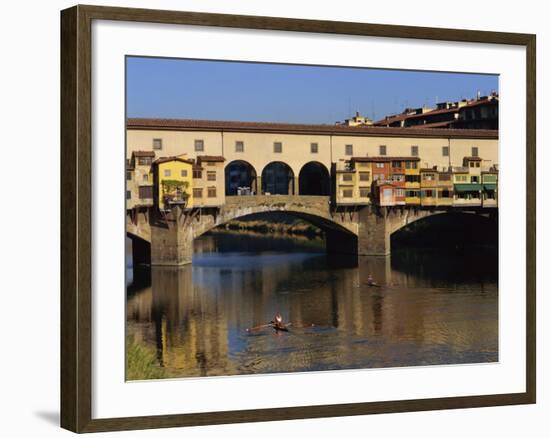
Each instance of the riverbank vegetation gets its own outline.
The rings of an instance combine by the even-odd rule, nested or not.
[[[231,231],[248,231],[261,234],[291,235],[300,236],[305,236],[311,238],[323,237],[323,233],[321,229],[306,221],[283,213],[260,213],[231,221],[219,228]]]
[[[129,338],[126,344],[126,361],[127,365],[126,370],[126,380],[138,380],[161,379],[170,377],[167,371],[159,365],[154,351],[152,348],[137,344],[133,339]]]

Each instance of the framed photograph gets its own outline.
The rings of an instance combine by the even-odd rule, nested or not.
[[[88,6],[76,6],[61,12],[61,238],[61,423],[76,433],[536,403],[535,299],[535,35],[496,32]]]

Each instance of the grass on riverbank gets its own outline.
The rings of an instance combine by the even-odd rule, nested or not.
[[[160,379],[170,377],[167,371],[159,365],[154,351],[150,348],[138,344],[133,341],[133,339],[128,339],[126,346],[126,376],[127,380],[137,380]]]

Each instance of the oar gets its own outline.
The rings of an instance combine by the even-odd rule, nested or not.
[[[259,330],[257,329],[265,328],[273,326],[273,323],[263,324],[265,325],[256,326],[251,328],[247,328],[246,331]]]

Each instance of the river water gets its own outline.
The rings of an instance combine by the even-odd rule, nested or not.
[[[322,241],[316,240],[218,232],[196,239],[193,264],[181,268],[137,267],[128,270],[127,339],[150,353],[155,366],[161,368],[167,377],[207,376],[264,373],[491,362],[498,361],[498,276],[496,251],[474,248],[455,251],[404,249],[395,249],[391,257],[346,257],[325,255]],[[288,332],[276,332],[270,328],[246,330],[270,322],[278,310],[291,325]],[[370,273],[381,287],[369,287],[366,280]]]

